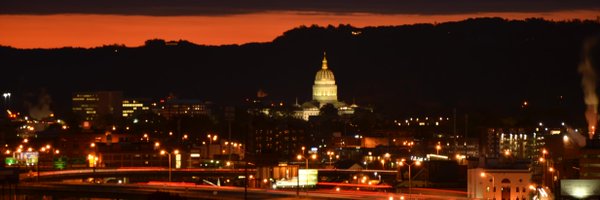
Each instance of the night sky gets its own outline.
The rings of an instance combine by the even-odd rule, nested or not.
[[[357,27],[422,23],[436,23],[450,21],[459,21],[467,18],[484,17],[501,17],[511,19],[522,19],[534,17],[541,17],[551,20],[582,19],[595,19],[600,11],[600,2],[592,0],[572,1],[542,1],[528,0],[524,1],[504,0],[479,1],[475,0],[443,1],[432,0],[416,1],[378,0],[373,1],[355,0],[311,0],[307,1],[289,0],[271,0],[249,1],[244,0],[202,1],[179,0],[174,1],[118,0],[87,1],[71,0],[48,1],[44,0],[5,0],[0,3],[0,44],[20,48],[54,48],[67,46],[80,47],[93,47],[108,44],[124,44],[128,46],[141,46],[145,40],[156,38],[171,40],[183,39],[199,44],[219,45],[226,44],[241,44],[251,42],[269,42],[285,31],[301,25],[327,25],[350,24]]]

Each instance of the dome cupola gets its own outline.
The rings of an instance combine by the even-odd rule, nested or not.
[[[335,78],[333,72],[329,69],[327,64],[326,53],[324,53],[321,69],[316,73],[315,80],[313,87],[313,99],[321,103],[321,106],[327,103],[333,103],[337,102],[337,86],[335,83]]]

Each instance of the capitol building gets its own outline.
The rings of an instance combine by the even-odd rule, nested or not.
[[[308,121],[311,116],[318,116],[320,113],[320,108],[327,104],[332,104],[338,111],[338,115],[349,115],[354,113],[354,109],[358,107],[355,103],[349,106],[345,103],[341,101],[338,101],[337,91],[337,87],[334,76],[333,72],[329,68],[327,62],[326,55],[324,52],[321,68],[316,74],[312,94],[312,100],[304,103],[300,105],[297,102],[295,106],[299,108],[295,113],[295,116],[304,120]]]

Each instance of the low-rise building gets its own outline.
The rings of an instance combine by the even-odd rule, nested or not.
[[[529,187],[533,184],[530,182],[531,172],[527,169],[504,169],[482,168],[475,168],[473,169],[468,169],[467,186],[468,198],[484,199],[511,200],[521,200],[528,199],[530,191]]]

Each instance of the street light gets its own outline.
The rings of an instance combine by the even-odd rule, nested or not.
[[[466,160],[466,155],[457,154],[456,157],[457,160],[460,165],[462,165],[464,160],[465,158]]]
[[[542,150],[542,157],[540,158],[540,162],[544,163],[543,164],[542,184],[542,186],[546,186],[547,173],[548,167],[548,162],[546,158],[546,156],[548,153],[548,152],[545,148],[543,149]]]
[[[304,153],[305,147],[302,147],[302,152],[303,154],[298,154],[296,158],[299,160],[305,159],[305,163],[306,165],[305,169],[308,169],[308,163],[309,161],[308,156],[305,156]],[[297,186],[297,194],[299,197],[299,193],[300,181],[299,182],[300,177],[299,173],[300,167],[298,167]],[[310,157],[314,160],[318,159],[316,154],[312,154]]]
[[[6,92],[2,94],[4,98],[5,104],[7,106],[4,106],[8,109],[10,109],[10,101],[11,93]]]
[[[556,183],[554,182],[557,182],[560,178],[560,171],[555,169],[556,168],[551,167],[547,170],[552,174],[551,180],[552,178],[552,191],[554,191],[556,187]],[[556,172],[556,176],[555,177],[554,172]]]
[[[492,177],[492,185],[493,199],[495,199],[496,190],[495,189],[495,177],[491,174],[483,172],[481,174],[482,179],[483,178],[484,178],[488,175]]]
[[[365,169],[369,170],[368,169],[368,164],[371,163],[369,162],[373,160],[372,152],[368,152],[368,156],[366,157],[366,161],[364,161],[365,167]]]
[[[40,171],[40,165],[41,159],[39,159],[43,156],[40,156],[44,153],[52,153],[52,152],[50,148],[52,147],[49,144],[40,148],[40,154],[38,156],[37,166],[36,172],[37,170],[37,177],[36,179],[39,183]],[[8,149],[7,152],[9,152]]]
[[[304,159],[305,161],[305,169],[308,169],[309,167],[309,158],[308,156],[303,156],[305,155],[298,154],[297,157],[298,160],[300,160]],[[316,154],[312,154],[310,157],[311,159],[315,160],[317,159],[317,155]]]
[[[88,154],[88,161],[91,166],[93,170],[92,173],[93,171],[93,177],[92,177],[95,184],[96,179],[95,181],[95,173],[97,165],[98,160],[99,160],[98,156],[90,154]]]
[[[209,141],[207,148],[207,158],[210,159],[210,149],[213,141],[217,141],[218,137],[215,133],[215,135],[208,134],[207,137]]]
[[[511,154],[509,149],[507,149],[506,151],[505,149],[504,155],[508,157],[509,155],[510,157],[510,153]]]
[[[436,154],[440,155],[439,154],[440,149],[441,151],[441,146],[442,145],[438,144],[436,146]]]
[[[329,157],[330,162],[329,160],[329,165],[331,168],[332,164],[332,157],[333,157],[335,153],[331,151],[327,151],[327,154]]]
[[[90,144],[90,148],[94,149],[93,150],[93,157],[91,153],[88,157],[88,159],[91,159],[93,166],[93,173],[95,173],[97,161],[98,160],[96,144],[93,142],[91,143]]]
[[[407,162],[403,159],[402,159],[399,164],[400,168],[401,167],[405,165],[409,166],[408,167],[409,181],[409,198],[407,199],[411,199],[412,189],[412,182],[411,167],[412,165],[419,166],[421,165],[421,162],[417,160],[418,161],[415,161],[410,164],[406,163]]]
[[[163,155],[167,154],[168,156],[168,181],[171,182],[172,180],[172,161],[171,154],[179,155],[179,151],[177,150],[172,151],[174,152],[167,152],[166,150],[162,150],[161,149],[160,154]]]

